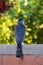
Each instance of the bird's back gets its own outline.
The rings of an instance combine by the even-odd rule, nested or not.
[[[22,24],[18,24],[15,28],[15,36],[17,43],[18,41],[22,42],[25,36],[25,34],[26,30],[24,25]]]

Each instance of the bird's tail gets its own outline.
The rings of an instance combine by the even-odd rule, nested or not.
[[[17,47],[16,56],[18,58],[23,58],[22,46],[21,43],[17,43]]]

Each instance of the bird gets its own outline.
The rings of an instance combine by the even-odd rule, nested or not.
[[[14,29],[15,33],[15,37],[17,44],[16,57],[18,58],[22,58],[23,57],[22,46],[22,42],[24,41],[26,30],[24,23],[24,18],[20,18],[18,21],[18,23],[15,27],[15,31]]]

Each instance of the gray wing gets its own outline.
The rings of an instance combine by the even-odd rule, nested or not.
[[[22,43],[24,39],[26,30],[25,26],[19,26],[21,27],[17,26],[15,28],[15,37],[17,42],[21,42]]]

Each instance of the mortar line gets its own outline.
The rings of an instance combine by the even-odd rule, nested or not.
[[[40,65],[40,56],[38,56],[38,65]]]
[[[3,62],[3,54],[2,57],[2,65],[4,65]]]

